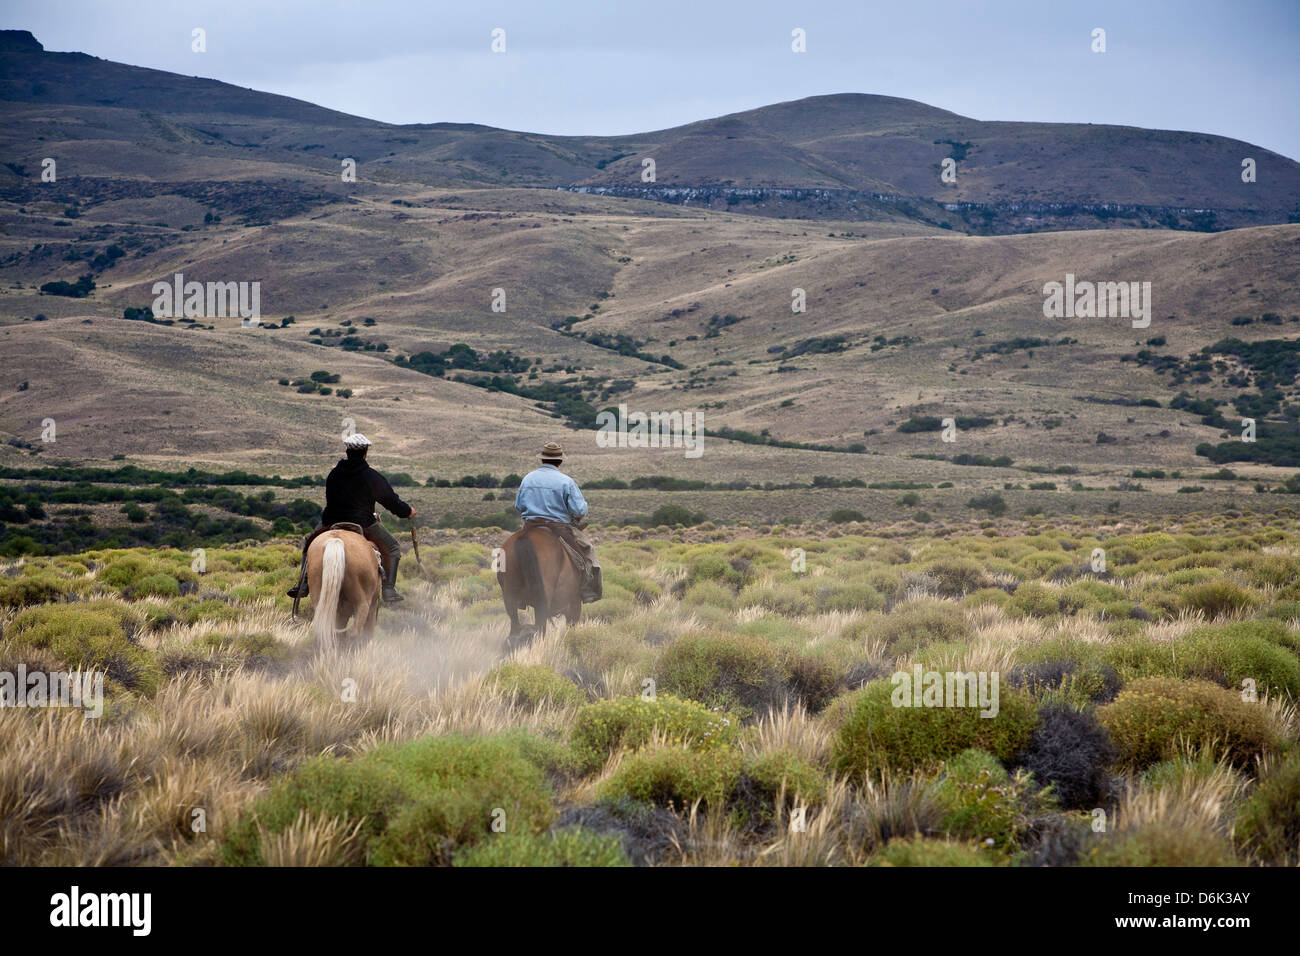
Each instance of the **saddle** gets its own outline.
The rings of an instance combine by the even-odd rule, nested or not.
[[[581,553],[572,542],[572,528],[569,524],[541,518],[533,518],[525,521],[525,527],[543,527],[552,532],[557,538],[566,554],[578,572],[581,578],[585,579],[591,573],[591,564]]]
[[[350,532],[358,534],[365,538],[364,529],[361,525],[351,522],[338,522],[329,526],[326,530]],[[369,543],[375,555],[380,574],[382,579],[385,572],[383,562],[382,554],[367,537],[367,543]]]

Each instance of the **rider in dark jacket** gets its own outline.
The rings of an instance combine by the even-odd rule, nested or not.
[[[352,523],[361,526],[366,538],[380,550],[384,569],[383,600],[387,602],[402,601],[403,597],[394,590],[400,555],[400,543],[377,519],[375,509],[376,501],[399,518],[414,518],[415,510],[397,496],[387,479],[371,467],[365,459],[371,443],[363,435],[354,434],[345,439],[346,455],[331,471],[326,480],[326,505],[322,513],[320,525],[305,539],[303,547],[303,562],[298,585],[287,593],[292,597],[305,597],[309,593],[305,573],[307,548],[316,537],[337,523]]]

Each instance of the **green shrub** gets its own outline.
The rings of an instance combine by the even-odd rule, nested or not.
[[[1214,830],[1171,823],[1149,823],[1137,828],[1123,831],[1109,836],[1094,847],[1080,860],[1081,865],[1121,867],[1228,867],[1240,865],[1228,840]]]
[[[935,578],[939,583],[938,593],[954,598],[990,586],[992,582],[981,566],[972,560],[963,558],[949,558],[933,562],[924,567],[924,572]]]
[[[34,606],[19,612],[5,633],[17,643],[49,649],[69,671],[79,668],[102,671],[111,679],[126,688],[151,696],[156,690],[162,676],[160,667],[151,655],[131,640],[134,625],[132,616],[125,606],[109,599],[71,604],[50,604]]]
[[[159,573],[145,576],[137,579],[131,589],[132,597],[154,596],[169,597],[179,597],[179,583],[176,578],[170,575]]]
[[[1017,567],[1023,572],[1021,576],[1027,575],[1034,578],[1046,577],[1052,573],[1071,564],[1071,559],[1065,555],[1058,552],[1038,551],[1021,558],[1017,563]]]
[[[683,811],[698,801],[707,810],[728,813],[734,825],[748,829],[769,825],[775,818],[777,801],[784,793],[784,811],[788,813],[794,806],[816,806],[824,800],[826,787],[819,771],[800,756],[788,750],[778,750],[747,758],[732,750],[696,751],[670,746],[628,755],[615,773],[598,787],[598,796],[607,802],[627,799]]]
[[[710,581],[730,587],[733,591],[739,589],[745,582],[745,575],[719,554],[710,553],[699,556],[692,562],[686,581],[687,588],[700,581]]]
[[[847,712],[833,745],[833,766],[836,771],[858,777],[888,768],[905,771],[917,768],[930,768],[972,747],[986,751],[1007,762],[1025,749],[1038,717],[1034,702],[1026,693],[1000,686],[998,714],[992,718],[981,717],[978,707],[895,707],[892,702],[893,681],[881,679],[849,695],[844,705]]]
[[[624,589],[633,595],[637,602],[643,604],[649,604],[662,595],[662,590],[658,584],[639,575],[607,566],[603,571],[603,580],[606,587],[613,585]]]
[[[741,796],[733,812],[739,825],[761,825],[773,821],[777,799],[784,791],[784,811],[788,814],[791,809],[797,806],[807,807],[819,805],[825,800],[826,784],[819,770],[793,751],[781,749],[762,753],[745,761],[736,789]]]
[[[160,558],[151,558],[132,552],[114,552],[107,564],[96,575],[97,581],[117,589],[125,595],[135,593],[142,581],[148,581],[159,576],[169,576],[176,580],[194,580],[196,576],[190,569],[187,555],[183,561],[178,552],[163,552]],[[173,591],[167,584],[160,584],[164,589],[161,593],[165,596],[175,595],[179,591]],[[286,563],[280,560],[275,567],[283,567]],[[170,554],[175,560],[168,560]]]
[[[683,594],[682,603],[686,606],[699,606],[723,608],[729,610],[735,607],[736,601],[736,594],[729,588],[715,581],[709,580],[703,580],[690,585]]]
[[[1209,680],[1239,692],[1245,679],[1254,680],[1259,693],[1300,695],[1300,660],[1294,652],[1276,642],[1279,631],[1284,634],[1285,630],[1268,622],[1244,621],[1226,625],[1201,627],[1180,642],[1157,641],[1140,635],[1113,642],[1105,648],[1105,659],[1125,679],[1148,677],[1182,677]]]
[[[1280,692],[1295,698],[1300,697],[1300,657],[1277,638],[1287,639],[1291,637],[1282,627],[1271,622],[1243,621],[1217,627],[1206,627],[1195,632],[1176,650],[1188,674],[1215,680],[1230,688],[1240,690],[1244,679],[1253,679],[1260,695],[1267,692],[1276,697]]]
[[[891,839],[885,849],[871,858],[870,865],[892,867],[976,867],[997,866],[1001,861],[997,855],[974,844],[917,836]]]
[[[240,617],[243,612],[236,606],[216,598],[200,598],[194,595],[187,595],[168,602],[167,607],[168,613],[181,623],[194,624],[201,620],[214,622],[231,621]]]
[[[1050,805],[1036,799],[1031,778],[1022,771],[1012,777],[992,754],[973,749],[964,751],[945,763],[943,775],[935,792],[936,800],[944,813],[941,825],[949,834],[976,840],[1004,852],[1013,850],[1028,830],[1032,815],[1050,809]]]
[[[844,690],[846,686],[844,675],[834,661],[826,657],[808,653],[790,651],[783,654],[789,696],[798,699],[808,711],[815,713],[822,711],[836,695]]]
[[[1120,689],[1121,681],[1114,669],[1104,662],[1086,656],[1076,661],[1067,657],[1041,659],[1036,663],[1017,668],[1007,678],[1016,686],[1021,686],[1040,701],[1065,703],[1077,709],[1113,699]]]
[[[1241,845],[1269,864],[1293,866],[1300,862],[1300,750],[1293,749],[1285,760],[1271,769],[1262,777],[1256,790],[1243,804],[1236,819],[1234,836]]]
[[[1006,592],[999,588],[982,588],[966,595],[963,600],[963,604],[978,606],[986,604],[1004,608],[1009,602],[1011,598]]]
[[[1229,581],[1215,580],[1192,586],[1182,593],[1180,602],[1183,609],[1201,613],[1210,618],[1243,611],[1254,605],[1255,599],[1249,591]]]
[[[984,493],[973,497],[967,501],[967,507],[976,510],[985,510],[996,517],[1005,513],[1008,506],[1000,494],[994,493]]]
[[[1083,580],[1072,583],[1057,594],[1061,610],[1066,613],[1076,613],[1082,610],[1096,610],[1117,605],[1126,602],[1125,594],[1120,588],[1094,580]],[[1127,614],[1129,608],[1125,607],[1122,614]]]
[[[817,609],[824,612],[837,611],[849,612],[856,611],[875,611],[883,607],[884,599],[877,590],[867,583],[857,584],[837,585],[829,583],[823,584],[819,582],[814,593]]]
[[[902,579],[899,573],[893,569],[880,567],[871,569],[866,576],[866,583],[883,595],[890,597],[899,597],[902,587]]]
[[[1281,600],[1274,603],[1263,612],[1266,618],[1282,621],[1293,620],[1300,620],[1300,601],[1294,600]]]
[[[1257,638],[1300,654],[1300,634],[1290,629],[1284,621],[1291,615],[1280,618],[1270,614],[1263,620],[1238,621],[1216,626],[1206,626],[1197,633],[1212,634],[1230,640],[1245,637]],[[1279,606],[1288,602],[1279,602]]]
[[[753,711],[782,703],[785,695],[785,672],[776,649],[765,639],[748,635],[704,632],[685,634],[667,645],[656,664],[655,677],[662,690],[715,707]]]
[[[0,607],[9,607],[14,608],[56,601],[62,598],[72,590],[71,582],[52,572],[43,570],[25,571],[17,579],[0,583]]]
[[[1112,668],[1125,681],[1148,677],[1170,677],[1185,676],[1175,662],[1174,645],[1168,642],[1158,642],[1142,633],[1120,639],[1103,646],[1101,652],[1104,663]]]
[[[572,726],[570,738],[576,759],[584,770],[596,771],[620,748],[633,750],[644,746],[657,733],[664,735],[669,742],[699,750],[731,746],[739,736],[739,723],[735,716],[711,711],[701,704],[662,694],[652,701],[633,696],[600,701],[580,708]]]
[[[506,661],[485,676],[484,684],[489,686],[495,683],[505,695],[512,696],[516,704],[530,710],[535,709],[545,701],[560,706],[584,704],[587,698],[575,683],[543,665],[527,665]]]
[[[1300,579],[1300,563],[1295,558],[1279,555],[1251,554],[1237,557],[1231,562],[1231,567],[1245,571],[1251,582],[1260,587],[1283,587]]]
[[[479,843],[468,846],[456,853],[453,865],[459,867],[627,867],[631,865],[617,837],[593,832],[580,827],[570,827],[539,834],[512,832],[493,834]]]
[[[733,750],[718,748],[702,751],[671,747],[629,754],[613,775],[601,783],[597,792],[600,799],[613,800],[624,797],[658,806],[669,806],[683,811],[699,800],[707,809],[721,810],[735,791],[743,762],[742,756]]]
[[[779,583],[769,586],[750,585],[739,594],[739,603],[743,606],[759,606],[769,611],[789,617],[795,617],[811,613],[814,609],[814,598],[806,589],[792,583]]]
[[[910,601],[898,606],[880,620],[879,626],[872,629],[872,633],[884,642],[889,653],[906,656],[931,643],[953,643],[970,638],[972,631],[958,608],[951,604],[938,601]]]
[[[447,865],[458,848],[486,838],[502,810],[507,833],[536,833],[548,828],[554,815],[542,748],[521,733],[494,737],[428,737],[402,744],[385,744],[350,760],[319,756],[275,783],[232,828],[221,848],[222,860],[229,865],[262,865],[261,836],[284,831],[305,811],[318,818],[335,818],[350,826],[360,824],[357,849],[359,861],[371,865]]]
[[[1133,681],[1118,696],[1115,701],[1098,709],[1097,716],[1119,751],[1121,762],[1134,768],[1143,768],[1175,755],[1180,743],[1185,742],[1195,747],[1211,746],[1225,750],[1234,766],[1245,766],[1256,757],[1275,746],[1275,739],[1265,711],[1258,704],[1243,702],[1240,695],[1205,681],[1152,677]]]
[[[1023,616],[1046,617],[1059,613],[1061,609],[1061,592],[1048,587],[1037,581],[1029,581],[1019,585],[1016,589],[1007,605],[1008,609],[1012,610]]]

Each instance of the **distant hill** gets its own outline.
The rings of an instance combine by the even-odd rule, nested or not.
[[[818,96],[633,136],[549,136],[466,124],[390,125],[211,80],[128,66],[76,53],[50,53],[27,31],[4,31],[0,41],[0,98],[6,118],[0,146],[16,160],[0,173],[0,186],[14,186],[18,168],[32,170],[49,149],[50,122],[59,129],[59,146],[77,161],[68,172],[79,177],[114,174],[158,181],[211,179],[211,160],[221,161],[222,178],[334,179],[344,156],[365,164],[365,178],[378,181],[417,181],[430,186],[519,186],[576,188],[777,216],[878,220],[909,219],[968,232],[987,233],[1120,225],[1207,229],[1300,221],[1300,164],[1241,141],[1205,134],[1098,125],[978,121],[906,99],[863,94]],[[1257,182],[1242,183],[1240,165],[1247,156],[1256,162]],[[948,157],[956,161],[956,182],[940,182],[941,163]],[[655,160],[655,183],[642,183],[643,159]]]
[[[1295,162],[1220,137],[1107,127],[979,122],[904,99],[859,95],[818,97],[629,137],[550,137],[467,124],[392,126],[225,84],[42,50],[30,33],[0,33],[0,464],[111,460],[316,474],[346,416],[412,473],[508,474],[528,465],[528,450],[557,435],[573,445],[585,478],[659,473],[718,481],[807,482],[817,475],[877,482],[953,482],[962,492],[1027,483],[1026,468],[1071,475],[1105,506],[1142,471],[1151,490],[1176,496],[1201,471],[1230,463],[1248,480],[1279,484],[1300,457],[1300,223],[1290,223],[1299,181]],[[622,404],[638,410],[700,410],[711,435],[703,458],[598,447],[590,427],[597,410]],[[1145,329],[1121,319],[1046,319],[1043,286],[1071,275],[1085,281],[1150,283],[1153,309]],[[149,317],[154,284],[180,273],[194,282],[260,282],[262,325],[246,329],[236,317]],[[1244,415],[1259,419],[1261,441],[1248,447],[1233,435]],[[942,444],[936,425],[951,416],[962,429],[957,445]],[[940,159],[958,157],[958,184],[939,184]],[[1240,183],[1240,156],[1257,158],[1259,182]],[[341,181],[342,158],[358,160],[357,181]],[[57,160],[57,182],[41,181],[43,158]],[[656,183],[640,182],[645,157],[656,159]],[[58,442],[41,442],[46,419],[57,422]]]

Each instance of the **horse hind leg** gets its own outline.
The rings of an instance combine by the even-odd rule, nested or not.
[[[510,652],[522,645],[527,634],[528,627],[520,623],[517,609],[512,605],[507,604],[507,614],[510,621],[510,628],[505,640],[505,651]]]
[[[336,633],[341,637],[352,639],[355,635],[355,611],[353,605],[348,600],[341,600],[335,621]]]
[[[498,582],[501,588],[503,604],[510,623],[510,629],[507,638],[507,646],[518,637],[521,629],[518,612],[519,608],[516,596],[505,580],[503,574],[498,572]]]
[[[368,640],[373,638],[375,629],[380,602],[377,598],[372,598],[370,604],[366,618],[366,623],[363,632],[363,637]]]
[[[537,637],[545,635],[551,618],[553,613],[545,599],[543,599],[540,605],[534,606],[534,631],[533,636]]]

